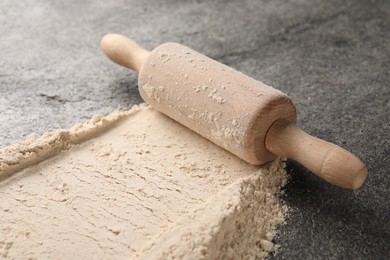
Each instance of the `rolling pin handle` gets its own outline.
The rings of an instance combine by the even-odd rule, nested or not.
[[[278,119],[270,128],[266,137],[266,146],[268,150],[280,156],[287,157],[299,162],[318,176],[335,185],[343,188],[352,189],[358,189],[364,182],[367,175],[367,167],[355,156],[351,153],[338,146],[311,136],[300,129],[294,124],[284,119]]]
[[[150,53],[146,50],[133,41],[126,37],[122,35],[116,34],[106,34],[102,39],[100,44],[101,48],[108,58],[114,62],[135,71],[139,73],[143,65],[146,61]]]

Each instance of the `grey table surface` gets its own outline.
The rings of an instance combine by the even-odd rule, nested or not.
[[[0,146],[6,146],[33,133],[41,134],[50,130],[69,127],[96,114],[107,114],[119,107],[127,108],[141,102],[137,88],[137,74],[112,64],[99,50],[100,37],[109,32],[116,32],[130,36],[149,49],[168,41],[179,42],[281,90],[290,96],[297,106],[300,126],[309,133],[340,145],[353,152],[368,165],[369,176],[362,189],[351,191],[331,186],[310,173],[295,162],[289,161],[287,167],[290,177],[283,199],[290,208],[286,224],[280,227],[275,242],[282,246],[274,259],[390,259],[389,169],[390,148],[390,1],[289,0],[199,1],[166,0],[162,1],[99,1],[1,0],[0,8]]]

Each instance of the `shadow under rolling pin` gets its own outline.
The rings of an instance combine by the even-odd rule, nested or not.
[[[296,126],[296,110],[291,100],[283,93],[182,45],[174,43],[168,43],[160,45],[150,52],[144,49],[131,40],[124,36],[116,34],[108,34],[101,40],[101,47],[105,54],[114,62],[139,73],[139,88],[142,99],[153,107],[251,164],[261,165],[274,160],[278,156],[287,157],[299,162],[315,174],[332,184],[346,189],[358,189],[364,182],[367,175],[367,167],[355,156],[351,153],[334,144],[315,138],[304,132]]]

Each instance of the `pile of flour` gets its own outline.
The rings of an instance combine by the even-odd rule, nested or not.
[[[283,162],[279,159],[263,167],[252,166],[147,106],[142,105],[125,112],[116,112],[106,117],[96,117],[71,129],[52,132],[39,137],[33,136],[26,140],[0,150],[0,258],[19,258],[80,259],[84,258],[135,259],[167,259],[171,258],[216,259],[263,258],[276,249],[272,242],[276,226],[282,222],[285,209],[278,201],[278,194],[286,179]]]

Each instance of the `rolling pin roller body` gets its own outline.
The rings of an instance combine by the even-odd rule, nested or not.
[[[335,185],[345,188],[355,189],[361,186],[367,176],[367,170],[364,164],[351,153],[335,145],[310,136],[295,126],[296,118],[296,110],[291,100],[283,93],[213,60],[185,46],[174,43],[168,43],[161,45],[149,52],[124,36],[113,34],[109,34],[102,39],[101,46],[106,55],[116,63],[139,72],[139,88],[142,98],[153,107],[251,164],[258,165],[264,164],[273,160],[278,156],[285,156],[300,162],[310,170],[322,178]]]

